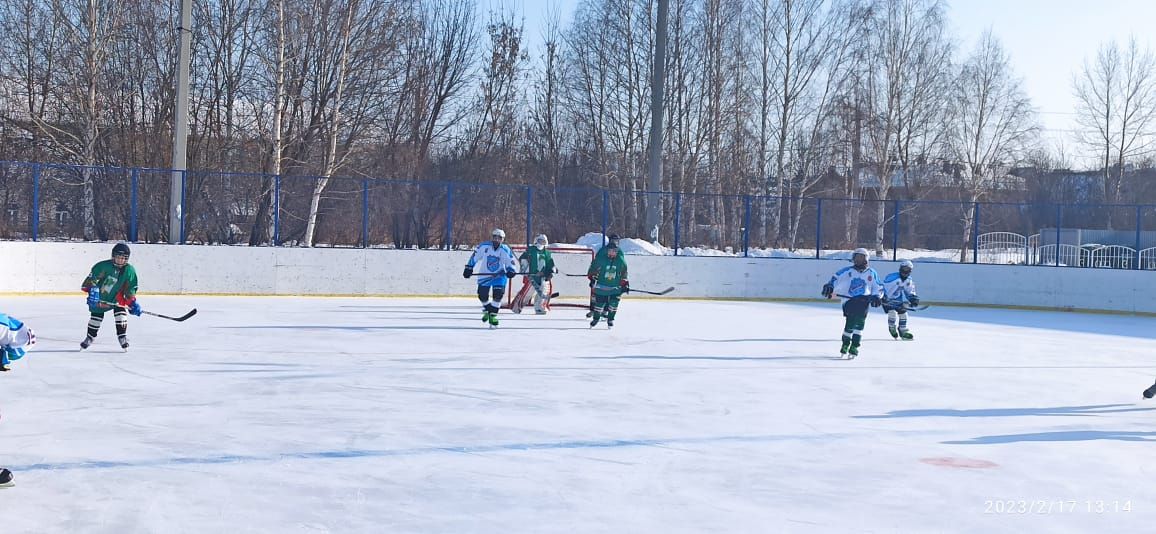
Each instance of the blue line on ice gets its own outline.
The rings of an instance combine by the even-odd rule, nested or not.
[[[273,453],[266,455],[226,455],[119,461],[89,461],[16,465],[8,466],[15,472],[47,470],[67,470],[163,467],[258,462],[270,462],[299,459],[332,459],[415,456],[446,453],[467,454],[517,451],[615,448],[634,447],[660,447],[667,446],[730,443],[759,443],[795,440],[813,440],[820,441],[848,437],[850,434],[808,434],[794,435],[777,435],[725,436],[689,438],[614,440],[585,440],[579,441],[515,443],[484,445],[365,450],[313,451],[282,453]]]

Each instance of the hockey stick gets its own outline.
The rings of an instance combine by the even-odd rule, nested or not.
[[[631,293],[641,293],[651,295],[657,295],[659,296],[669,294],[676,289],[672,286],[658,292],[644,290],[631,288],[629,291]]]
[[[497,273],[472,273],[471,276],[507,276],[507,273],[503,272]],[[513,275],[518,276],[534,275],[538,273],[522,272],[517,272]]]
[[[170,320],[180,322],[186,320],[197,314],[197,309],[193,309],[180,317],[172,317],[165,315],[144,310],[141,310],[141,313]]]
[[[931,305],[924,305],[917,307],[905,307],[905,311],[920,311],[928,309]],[[833,296],[846,299],[858,298],[845,295],[837,294]],[[885,306],[887,302],[883,302],[880,306]],[[863,295],[862,298],[867,295]]]

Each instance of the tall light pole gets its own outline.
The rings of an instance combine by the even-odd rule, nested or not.
[[[192,0],[182,0],[179,27],[178,25],[179,48],[175,110],[173,129],[173,142],[171,168],[169,224],[169,243],[176,244],[181,242],[182,224],[183,214],[181,210],[182,203],[184,174],[187,167],[187,147],[191,48]]]
[[[668,23],[669,0],[658,0],[657,26],[652,75],[651,118],[649,157],[647,190],[652,193],[659,193],[662,189],[663,122],[664,110],[667,29]],[[658,229],[662,221],[661,202],[661,195],[653,194],[646,197],[646,230],[651,241],[657,241],[659,236]]]

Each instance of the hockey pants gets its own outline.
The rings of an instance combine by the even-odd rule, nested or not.
[[[501,302],[505,292],[505,286],[492,286],[478,285],[478,297],[483,306],[484,311],[497,314],[501,307]],[[490,297],[492,292],[492,301]]]
[[[845,345],[848,344],[852,347],[859,347],[861,342],[861,334],[864,327],[870,301],[868,297],[856,297],[848,300],[843,304],[843,311],[845,319],[845,323],[842,338]]]
[[[890,330],[895,330],[898,325],[898,332],[902,333],[907,332],[907,314],[905,309],[896,310],[891,308],[888,312],[888,325]]]
[[[597,320],[604,315],[608,321],[613,321],[616,315],[616,311],[620,301],[620,294],[606,295],[598,295],[593,295],[594,305],[592,310],[594,319]]]
[[[127,334],[128,312],[125,307],[115,306],[110,309],[113,311],[116,331],[119,339],[123,340]],[[91,311],[87,329],[87,337],[96,338],[102,324],[104,317],[108,310],[102,310],[100,311]]]

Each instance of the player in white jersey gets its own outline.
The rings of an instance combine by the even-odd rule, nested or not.
[[[0,313],[0,371],[9,371],[8,364],[13,361],[21,359],[36,343],[36,337],[31,328],[21,321],[4,313]]]
[[[492,233],[491,240],[478,245],[465,267],[463,275],[466,279],[477,274],[478,296],[483,305],[483,314],[482,321],[488,323],[492,329],[499,325],[498,314],[508,281],[516,276],[518,263],[510,247],[505,244],[505,231],[496,228]]]
[[[908,260],[903,260],[900,264],[898,271],[887,275],[884,280],[884,290],[887,302],[882,308],[888,313],[888,325],[891,336],[896,339],[912,340],[913,336],[907,327],[907,310],[919,305],[919,297],[916,293],[915,284],[911,276],[914,264]]]
[[[842,336],[842,343],[840,354],[852,358],[858,356],[861,338],[869,306],[878,307],[884,302],[883,284],[876,271],[868,266],[868,250],[859,247],[852,254],[853,265],[839,270],[822,289],[822,295],[829,299],[837,295],[842,299],[845,324]]]

